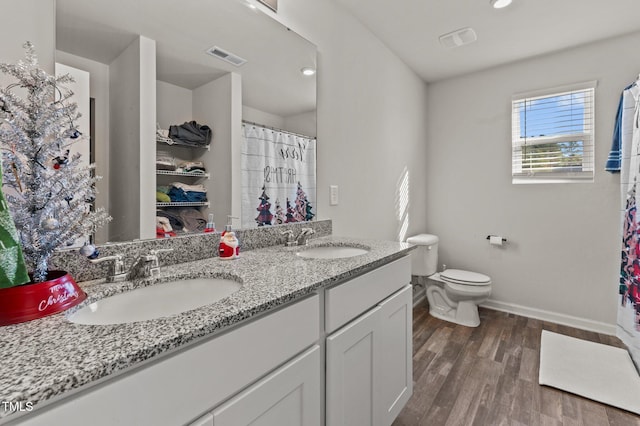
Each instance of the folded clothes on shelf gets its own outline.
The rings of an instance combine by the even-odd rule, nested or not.
[[[179,214],[174,211],[177,209],[170,208],[172,209],[167,208],[162,210],[158,209],[156,212],[156,218],[164,218],[168,220],[171,228],[176,231],[181,231],[184,227],[184,223]]]
[[[210,144],[212,136],[212,129],[208,126],[199,124],[195,121],[186,122],[181,125],[171,125],[169,129],[168,137],[172,139],[174,142],[192,146],[206,147]]]
[[[189,207],[173,208],[174,207],[160,210],[157,210],[157,223],[159,218],[168,221],[171,228],[176,231],[185,232],[203,232],[206,227],[207,221],[202,213],[196,208]]]
[[[171,202],[171,198],[170,197],[167,193],[160,191],[156,191],[156,202],[164,202],[166,203]]]
[[[191,208],[188,207],[184,208],[179,208],[179,217],[183,220],[184,226],[184,230],[188,232],[204,232],[206,227],[207,221],[202,213],[196,208]]]
[[[160,151],[156,151],[156,170],[164,170],[175,171],[177,167],[176,160],[171,154],[165,151]]]
[[[191,173],[206,174],[206,169],[203,162],[199,161],[183,161],[178,164],[178,171],[186,172]]]
[[[165,129],[161,129],[159,123],[157,123],[156,136],[156,141],[165,143],[169,144],[173,144],[174,142],[169,136],[169,131]]]
[[[173,182],[169,190],[168,195],[172,202],[207,202],[206,188],[202,185],[188,185],[181,182]]]

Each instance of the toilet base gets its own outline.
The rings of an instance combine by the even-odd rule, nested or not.
[[[441,306],[432,306],[430,302],[429,314],[436,318],[468,327],[478,327],[480,324],[478,309],[476,304],[468,302],[459,302],[456,310],[452,308],[446,309]]]
[[[433,317],[468,327],[479,327],[480,321],[477,305],[485,300],[490,294],[491,288],[484,289],[480,292],[472,299],[455,301],[450,298],[440,282],[436,280],[432,284],[427,286],[426,293],[429,304],[429,312]],[[460,297],[460,294],[455,295]]]

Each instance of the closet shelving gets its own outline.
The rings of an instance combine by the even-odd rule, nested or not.
[[[156,186],[168,186],[172,185],[176,182],[181,182],[190,185],[197,183],[203,183],[211,178],[208,170],[210,165],[206,158],[210,153],[210,146],[202,146],[192,145],[170,140],[163,140],[163,138],[156,138],[156,144],[158,152],[162,149],[164,157],[173,158],[174,166],[181,166],[181,162],[201,162],[207,169],[207,171],[185,171],[178,167],[174,170],[156,169]],[[201,213],[203,218],[207,217],[208,210],[211,205],[210,201],[201,201],[197,202],[189,201],[156,201],[155,206],[157,211],[173,209],[173,214],[180,216],[180,208],[193,208],[198,209]],[[177,235],[197,234],[203,232],[192,229],[173,229]],[[180,118],[176,118],[165,119],[165,125],[181,122]]]
[[[162,139],[156,139],[156,143],[163,145],[180,147],[196,149],[209,151],[210,149],[210,145],[204,146],[190,145],[175,141],[169,142]]]
[[[210,204],[210,202],[156,202],[156,207],[208,207]]]
[[[182,172],[182,171],[159,170],[156,170],[156,174],[158,175],[173,176],[177,176],[190,177],[207,179],[210,177],[209,173]]]

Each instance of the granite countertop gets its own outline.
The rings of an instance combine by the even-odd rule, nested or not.
[[[90,281],[80,284],[89,297],[85,302],[72,310],[34,321],[0,328],[0,402],[31,402],[35,407],[52,398],[58,399],[68,392],[204,337],[291,301],[301,298],[319,288],[349,279],[402,256],[412,248],[407,243],[342,238],[330,236],[311,240],[308,246],[325,245],[348,245],[371,249],[368,253],[350,258],[336,259],[304,259],[294,254],[302,248],[276,246],[243,252],[238,260],[227,261],[213,258],[163,267],[158,277],[137,282],[107,283],[100,281]],[[242,282],[242,287],[230,296],[210,305],[168,317],[153,320],[113,325],[82,325],[71,323],[66,317],[74,310],[107,296],[138,287],[164,281],[198,276],[231,277]],[[0,418],[9,415],[0,407]]]

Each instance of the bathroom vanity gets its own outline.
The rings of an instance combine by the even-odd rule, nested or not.
[[[0,329],[0,345],[4,360],[13,357],[3,368],[0,399],[33,405],[33,412],[3,413],[0,423],[21,425],[82,424],[225,425],[258,424],[289,425],[390,425],[412,394],[412,326],[409,245],[402,243],[324,237],[313,240],[308,248],[269,247],[245,252],[239,260],[230,262],[214,258],[165,267],[160,276],[137,283],[87,282],[83,286],[89,297],[85,305],[116,293],[169,280],[199,276],[232,276],[243,284],[235,293],[210,305],[168,317],[115,325],[81,325],[70,322],[68,313]],[[343,258],[345,251],[331,247],[356,248],[365,253]],[[320,248],[317,255],[305,256],[303,251]]]

